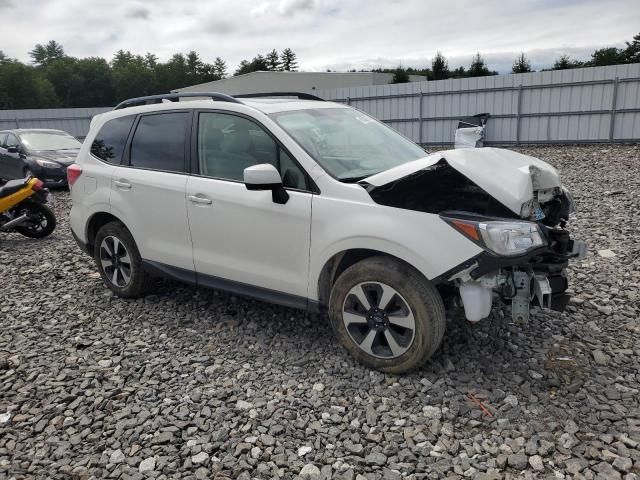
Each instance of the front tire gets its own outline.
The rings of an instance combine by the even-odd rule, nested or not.
[[[372,368],[391,373],[402,373],[422,365],[440,346],[445,330],[445,311],[441,297],[433,285],[418,272],[409,266],[391,258],[379,256],[366,259],[355,264],[345,270],[334,283],[329,302],[329,315],[332,327],[341,344],[360,362]]]
[[[145,293],[148,282],[148,274],[144,271],[142,260],[132,235],[122,223],[114,221],[106,224],[98,230],[94,244],[94,260],[101,276],[107,287],[118,296],[125,298],[138,298]]]
[[[28,238],[42,238],[46,237],[52,233],[56,226],[56,218],[54,212],[46,205],[32,201],[28,201],[23,203],[17,210],[16,215],[21,215],[25,214],[29,217],[27,221],[15,227],[15,231]]]

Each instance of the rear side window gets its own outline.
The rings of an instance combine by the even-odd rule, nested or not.
[[[96,136],[91,146],[91,153],[106,162],[114,164],[120,164],[122,156],[129,133],[135,117],[133,116],[127,116],[110,120],[104,124]]]
[[[189,111],[148,115],[141,117],[131,143],[130,164],[135,167],[177,172],[185,172],[185,152],[187,127],[190,116]]]

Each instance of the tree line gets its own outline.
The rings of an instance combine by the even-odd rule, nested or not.
[[[78,58],[67,55],[62,45],[53,40],[45,44],[38,44],[29,52],[32,62],[28,64],[9,58],[0,51],[0,109],[75,107],[101,107],[112,106],[127,98],[166,93],[177,88],[227,78],[228,64],[220,57],[216,57],[212,63],[205,62],[197,52],[192,51],[186,54],[176,53],[167,62],[160,62],[155,54],[149,53],[143,56],[134,54],[129,51],[119,50],[110,61],[99,57]],[[296,54],[287,47],[280,55],[275,49],[265,55],[259,54],[250,61],[243,60],[234,75],[260,70],[296,71],[297,67]]]
[[[489,69],[480,53],[474,55],[468,68],[462,66],[450,70],[447,58],[438,51],[433,60],[430,68],[398,67],[394,69],[375,69],[374,71],[394,74],[393,83],[404,83],[409,82],[409,75],[419,75],[426,76],[428,80],[439,80],[451,78],[464,78],[499,74]],[[584,61],[575,60],[564,54],[555,61],[552,67],[541,71],[570,69],[583,67],[600,66],[633,63],[640,63],[640,33],[633,37],[632,41],[626,43],[626,48],[609,47],[597,49],[591,54],[590,60]],[[514,61],[512,68],[512,73],[522,73],[533,72],[529,58],[522,52]]]
[[[53,40],[45,44],[38,44],[29,52],[32,62],[28,64],[9,58],[0,51],[0,109],[68,107],[101,107],[112,106],[127,98],[163,93],[182,87],[226,78],[228,74],[227,63],[220,57],[216,57],[212,63],[208,63],[195,51],[174,54],[167,62],[160,62],[157,56],[151,53],[142,56],[120,49],[110,61],[99,57],[76,58],[66,54],[62,45]],[[376,69],[372,71],[393,73],[393,83],[409,82],[410,75],[422,75],[431,80],[497,75],[495,71],[490,70],[481,54],[476,52],[469,65],[451,69],[445,56],[438,51],[429,68],[398,67],[394,69]],[[610,47],[596,49],[587,61],[575,60],[566,55],[561,55],[549,70],[558,70],[592,66],[599,66],[640,62],[640,33],[622,48]],[[275,49],[265,54],[258,54],[250,60],[242,60],[232,75],[239,75],[257,71],[296,71],[298,67],[296,54],[289,47],[279,52]],[[532,72],[530,59],[522,52],[514,61],[512,73]]]

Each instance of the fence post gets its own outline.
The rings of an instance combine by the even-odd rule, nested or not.
[[[516,123],[516,144],[520,146],[520,123],[521,109],[522,95],[523,87],[521,83],[518,88],[517,102]]]
[[[610,125],[609,138],[609,142],[612,143],[614,139],[614,131],[616,111],[617,101],[617,94],[619,82],[619,78],[615,77],[613,84],[612,104],[610,116]]]
[[[352,98],[348,97],[346,99],[347,106],[348,104],[350,107],[351,103],[351,99]]]
[[[418,143],[421,147],[423,144],[423,98],[424,96],[422,90],[420,91],[419,100],[419,113],[418,111],[419,117],[418,116],[419,123],[419,128]]]

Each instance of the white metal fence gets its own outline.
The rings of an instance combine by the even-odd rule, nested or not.
[[[458,118],[486,112],[491,113],[486,132],[486,144],[629,142],[640,142],[640,64],[631,64],[533,73],[409,83],[403,84],[316,90],[308,92],[329,100],[347,103],[378,118],[418,143],[430,145],[452,144]],[[92,117],[111,108],[75,108],[71,109],[0,110],[0,129],[17,128],[58,128],[82,139],[86,134]]]
[[[64,130],[74,136],[81,139],[85,137],[89,129],[91,119],[95,115],[111,110],[111,107],[107,108],[75,108],[51,109],[0,110],[0,130],[6,129],[27,128],[47,128]]]
[[[532,73],[410,83],[404,84],[320,90],[309,92],[328,100],[346,103],[376,117],[418,143],[433,145],[453,143],[453,135],[459,118],[487,112],[491,114],[486,131],[486,144],[623,142],[640,141],[640,64],[630,64]]]

